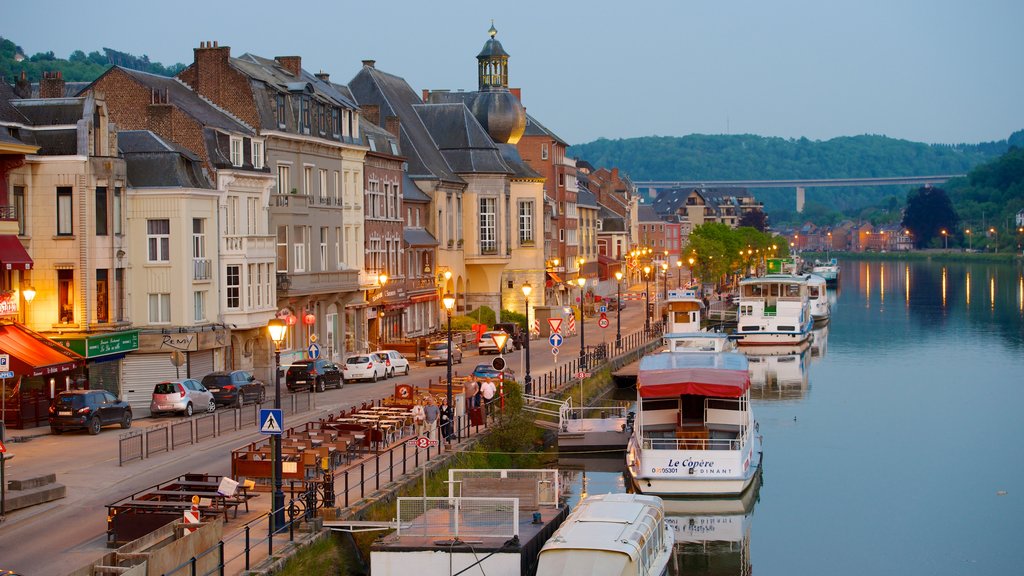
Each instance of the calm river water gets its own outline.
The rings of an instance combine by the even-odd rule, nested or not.
[[[845,261],[834,298],[831,324],[816,333],[815,346],[801,354],[751,358],[754,409],[765,441],[763,484],[747,501],[670,501],[667,507],[678,532],[673,574],[850,574],[994,575],[1024,573],[1024,280],[1020,266],[964,263]],[[583,463],[588,493],[625,490],[620,461]],[[570,473],[575,498],[582,489],[582,472]]]

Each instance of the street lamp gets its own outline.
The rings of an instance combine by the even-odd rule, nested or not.
[[[22,295],[25,300],[26,304],[24,315],[24,323],[27,325],[29,322],[29,318],[28,314],[29,306],[33,300],[36,295],[36,291],[33,286],[29,286],[22,290]]]
[[[446,395],[449,409],[454,411],[452,396],[452,312],[455,305],[455,298],[451,293],[447,293],[442,297],[442,302],[447,314],[447,360],[446,364],[447,368]]]
[[[384,273],[378,274],[379,289],[381,293],[380,302],[380,308],[378,316],[378,349],[382,348],[384,332],[383,328],[384,318],[384,295],[383,293],[384,287],[388,280],[388,275]]]
[[[580,343],[580,369],[585,371],[586,367],[585,342],[585,323],[584,300],[584,288],[586,284],[586,279],[582,277],[577,278],[577,283],[580,288],[580,334],[581,338]]]
[[[620,270],[615,272],[615,276],[617,281],[617,291],[616,314],[617,331],[616,332],[616,349],[621,349],[621,293],[621,281],[623,277],[623,272]]]
[[[998,238],[996,230],[994,227],[990,227],[989,232],[993,235],[995,236],[995,252],[998,253]]]
[[[681,290],[681,280],[682,276],[681,274],[682,260],[678,259],[676,260],[677,272],[677,288]]]
[[[965,233],[968,237],[969,243],[969,252],[973,252],[972,245],[972,240],[971,229],[967,228],[966,230],[965,228]]]
[[[645,333],[650,334],[650,297],[649,284],[651,268],[648,264],[643,267],[645,279],[645,303],[646,307],[645,312]]]
[[[942,234],[944,241],[944,249],[948,249],[948,235],[946,230],[942,228],[941,233]]]
[[[668,298],[667,297],[668,270],[668,263],[663,261],[661,265],[663,277],[663,300]]]
[[[273,521],[271,527],[271,535],[284,527],[285,520],[282,466],[281,436],[276,434],[271,436],[274,460],[273,477],[274,490],[272,498],[272,509],[271,514]],[[274,372],[275,388],[274,406],[275,410],[281,410],[280,368],[281,346],[284,340],[287,329],[287,325],[285,321],[279,318],[273,318],[268,322],[267,327],[270,337],[274,344],[275,358]]]
[[[521,289],[525,297],[526,332],[525,353],[525,365],[524,390],[526,394],[532,394],[531,383],[532,381],[530,371],[530,321],[529,317],[530,309],[530,304],[529,297],[533,287],[527,282],[522,285]]]

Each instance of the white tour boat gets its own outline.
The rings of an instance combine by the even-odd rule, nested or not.
[[[736,336],[740,338],[738,344],[742,346],[759,345],[793,345],[809,340],[814,319],[811,313],[807,281],[808,275],[780,274],[770,274],[741,280],[738,301]]]
[[[811,274],[805,275],[806,279],[810,312],[813,319],[816,324],[822,324],[826,322],[830,319],[831,307],[828,297],[826,279],[814,273]]]
[[[639,492],[661,495],[699,496],[740,495],[750,484],[761,463],[761,439],[757,434],[750,403],[750,383],[747,358],[736,352],[710,353],[664,353],[649,355],[641,359],[637,382],[637,414],[626,455],[627,474]]]
[[[666,522],[663,502],[659,497],[635,494],[618,493],[591,496],[582,500],[540,551],[536,576],[563,576],[581,574],[600,576],[660,576],[666,572],[674,544],[674,532]]]
[[[691,289],[669,290],[665,304],[666,322],[663,340],[668,352],[685,352],[710,351],[715,352],[735,350],[735,341],[723,333],[702,330],[702,318],[705,311],[704,302],[696,296],[696,291]]]
[[[812,273],[822,277],[830,284],[839,282],[840,268],[836,258],[832,258],[826,262],[816,262],[812,269]]]

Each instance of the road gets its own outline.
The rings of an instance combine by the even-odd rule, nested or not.
[[[7,479],[21,479],[56,472],[58,482],[67,486],[67,495],[64,499],[13,512],[0,525],[0,569],[14,570],[26,575],[66,574],[106,554],[106,505],[155,484],[188,472],[228,475],[230,470],[230,451],[260,437],[254,429],[235,431],[144,460],[118,465],[118,442],[121,432],[115,427],[107,427],[96,437],[83,432],[40,436],[23,443],[8,442],[9,451],[17,456],[7,464]],[[412,374],[374,383],[348,383],[342,388],[314,395],[316,409],[290,418],[285,426],[297,425],[327,413],[391,395],[396,384],[408,383],[422,386],[445,377],[446,366],[426,367],[420,362],[413,364]],[[545,338],[531,341],[531,373],[535,378],[557,366],[549,342]],[[596,319],[588,319],[585,326],[587,344],[614,343],[616,323],[612,312],[609,329],[598,328]],[[643,327],[643,304],[629,303],[622,312],[622,334],[626,335]],[[566,338],[557,357],[559,367],[578,357],[580,337]],[[466,353],[463,364],[454,366],[453,373],[469,374],[477,363],[490,361],[494,356],[480,356],[473,350]],[[133,429],[164,425],[177,417],[138,419]],[[524,350],[505,356],[521,380]]]

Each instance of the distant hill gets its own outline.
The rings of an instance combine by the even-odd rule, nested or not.
[[[842,137],[821,141],[742,135],[694,135],[680,137],[645,137],[613,140],[603,139],[572,146],[569,151],[570,156],[585,159],[595,166],[615,166],[626,172],[633,181],[658,180],[713,180],[871,177],[950,174],[965,174],[977,165],[997,158],[1009,148],[1008,140],[976,144],[932,145],[874,135]],[[866,207],[885,203],[890,195],[898,197],[901,205],[906,193],[905,187],[880,187],[876,188],[823,188],[807,192],[808,203],[822,205],[851,215]],[[765,205],[774,222],[789,218],[794,207],[793,191],[789,190],[759,190],[754,193]],[[1010,136],[1010,141],[1024,141],[1024,130]]]
[[[185,68],[184,64],[176,64],[169,66],[150,61],[146,55],[140,57],[108,48],[103,48],[103,52],[93,51],[87,54],[81,50],[74,51],[67,59],[59,58],[51,51],[38,53],[31,56],[26,55],[20,46],[5,38],[0,37],[0,77],[9,83],[14,83],[23,70],[30,82],[38,82],[43,72],[56,71],[62,72],[63,79],[68,82],[90,82],[98,77],[113,64],[136,70],[167,76],[173,76]]]

